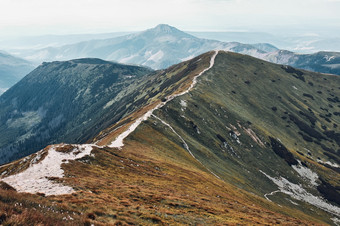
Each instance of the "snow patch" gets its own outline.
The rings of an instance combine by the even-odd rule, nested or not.
[[[184,108],[188,107],[187,106],[187,102],[185,100],[181,100],[180,103],[180,105]]]
[[[324,57],[326,60],[328,62],[336,58],[334,57],[336,56],[331,56],[325,55],[325,57]]]
[[[339,168],[340,168],[340,165],[337,164],[329,161],[325,161],[327,162],[318,159],[317,162],[324,164],[326,164],[332,167]]]
[[[57,195],[70,194],[74,192],[74,188],[57,183],[47,179],[52,177],[55,178],[61,178],[64,176],[64,172],[62,168],[61,169],[61,164],[66,163],[70,160],[78,159],[91,154],[92,149],[94,145],[88,144],[83,144],[81,145],[71,145],[75,148],[69,153],[65,153],[56,151],[56,148],[66,146],[64,145],[54,145],[48,150],[48,154],[43,160],[38,163],[36,163],[41,157],[42,152],[38,152],[37,156],[32,160],[29,167],[24,171],[15,175],[12,175],[2,179],[2,180],[13,187],[19,192],[38,193],[43,193],[48,196],[51,195]]]
[[[314,172],[308,168],[302,165],[300,161],[298,160],[299,161],[299,165],[292,165],[292,168],[304,179],[310,182],[310,184],[314,186],[318,186],[318,183],[316,181],[318,180],[318,176],[317,173]]]
[[[323,198],[312,195],[299,185],[297,184],[292,183],[285,178],[284,177],[276,178],[270,176],[260,170],[260,172],[264,174],[270,180],[277,185],[280,191],[281,192],[290,196],[298,200],[306,202],[319,208],[323,210],[333,214],[337,216],[340,216],[340,208],[336,206],[330,204],[326,202]]]
[[[335,225],[339,226],[340,224],[340,219],[335,217],[330,219],[334,222]]]

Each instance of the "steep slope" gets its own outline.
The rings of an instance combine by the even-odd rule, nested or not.
[[[23,222],[35,224],[42,223],[47,225],[60,224],[205,224],[280,224],[309,225],[313,222],[320,222],[316,218],[308,216],[299,211],[293,211],[284,207],[279,207],[258,196],[241,190],[217,177],[188,152],[189,146],[182,146],[183,139],[169,127],[164,129],[162,121],[155,122],[158,118],[149,111],[159,112],[178,99],[191,94],[195,89],[195,81],[213,69],[215,53],[211,52],[158,73],[158,94],[150,98],[148,104],[102,133],[94,141],[98,144],[78,145],[69,145],[63,144],[50,146],[33,155],[0,168],[1,175],[5,176],[0,188],[0,210],[5,211],[1,218],[2,222],[16,224]],[[140,123],[124,141],[124,146],[118,145],[121,149],[114,148],[116,142],[110,143],[124,131],[132,127],[141,118],[145,120]],[[13,185],[19,191],[38,192],[39,196],[26,194],[24,198],[13,190],[15,189],[6,183]],[[30,172],[35,171],[34,178],[30,178]],[[67,195],[49,196],[54,193]],[[97,146],[106,143],[110,146]],[[42,169],[48,166],[48,172]]]
[[[161,149],[169,155],[174,154],[174,143],[188,152],[197,161],[196,163],[222,180],[285,206],[299,210],[330,223],[340,217],[339,183],[340,179],[339,168],[339,112],[340,108],[338,96],[340,80],[338,76],[324,75],[295,69],[288,66],[276,65],[242,55],[221,52],[217,57],[213,68],[204,74],[193,91],[188,94],[176,98],[161,108],[154,111],[148,121],[137,128],[137,132],[131,136],[131,142],[140,143]],[[145,130],[159,135],[153,138],[145,138]]]
[[[33,50],[23,51],[21,55],[25,58],[39,63],[43,61],[62,60],[67,60],[82,57],[95,57],[107,60],[113,60],[122,63],[127,63],[147,66],[156,69],[166,68],[172,65],[194,57],[205,52],[215,49],[220,49],[231,50],[237,52],[253,54],[261,54],[265,53],[252,46],[235,42],[225,43],[213,40],[200,39],[186,33],[168,25],[160,24],[154,28],[141,32],[133,34],[110,39],[100,40],[95,40],[64,46],[57,48],[47,48],[39,50]]]
[[[141,95],[147,99],[142,106],[103,131],[86,145],[70,145],[62,144],[50,146],[36,154],[1,167],[0,172],[4,180],[0,196],[7,203],[23,202],[19,209],[34,205],[35,209],[26,214],[49,213],[47,209],[56,209],[58,213],[52,212],[47,216],[53,219],[64,217],[66,223],[84,222],[88,223],[167,224],[287,224],[306,225],[326,223],[333,224],[339,221],[340,210],[338,201],[339,173],[338,151],[339,95],[339,77],[298,70],[290,67],[273,64],[243,55],[223,52],[210,52],[183,63],[155,73],[156,80],[150,80],[147,90]],[[65,156],[66,161],[58,160],[55,174],[40,174],[45,181],[37,190],[29,190],[29,184],[32,188],[39,183],[23,177],[27,171],[42,172],[33,169],[45,166],[51,156]],[[26,199],[14,192],[12,186],[19,191],[40,192],[40,196],[49,195],[51,183],[53,187],[66,186],[64,196],[39,197],[31,194]],[[21,217],[26,218],[19,211],[9,208],[9,204],[3,204],[2,209],[9,209]],[[15,221],[11,216],[5,215],[6,222]],[[48,218],[41,217],[34,222],[44,221]],[[40,208],[39,203],[44,203],[45,208]],[[55,182],[47,183],[46,177]],[[26,187],[17,183],[22,182]]]
[[[6,53],[2,52],[0,52],[0,95],[17,82],[32,70],[33,70],[33,65],[27,61],[10,55]]]
[[[0,97],[0,131],[1,135],[0,142],[0,164],[28,155],[52,143],[67,142],[83,142],[117,120],[125,114],[140,106],[139,105],[129,106],[123,105],[131,98],[135,98],[138,94],[138,88],[143,82],[136,83],[152,70],[135,66],[121,65],[97,59],[81,59],[64,62],[45,63],[38,67]],[[104,117],[109,113],[111,117]]]

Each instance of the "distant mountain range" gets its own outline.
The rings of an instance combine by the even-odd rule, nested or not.
[[[161,24],[152,29],[137,33],[110,39],[87,41],[55,48],[46,48],[38,50],[28,50],[20,52],[20,56],[31,61],[39,63],[43,61],[66,60],[83,57],[94,57],[106,60],[116,61],[121,63],[141,65],[150,67],[154,69],[160,69],[168,67],[174,64],[194,57],[200,54],[213,49],[221,49],[255,55],[265,54],[265,52],[255,48],[253,46],[234,42],[230,43],[225,43],[213,40],[200,39],[188,34],[168,25]]]
[[[300,68],[319,72],[340,74],[339,58],[339,54],[335,52],[323,52],[312,54],[297,54],[289,51],[281,50],[272,45],[267,43],[249,44],[244,44],[237,42],[224,42],[213,40],[198,38],[168,25],[161,24],[151,29],[141,32],[114,38],[86,41],[59,47],[51,47],[40,49],[35,49],[17,50],[16,54],[21,57],[39,64],[44,61],[68,60],[85,57],[93,57],[121,63],[132,64],[150,67],[154,69],[161,69],[166,68],[172,65],[192,58],[207,51],[215,49],[225,50],[244,54],[252,56],[272,62],[282,64],[286,64]]]
[[[18,58],[4,52],[0,52],[0,95],[5,91],[12,86],[28,73],[34,68],[33,64],[23,59]]]
[[[336,52],[340,52],[340,35],[332,33],[333,37],[328,34],[322,34],[309,33],[307,32],[298,34],[296,31],[295,34],[285,34],[283,33],[274,35],[270,33],[262,32],[241,31],[211,32],[202,32],[187,32],[190,34],[200,38],[211,39],[227,42],[237,41],[243,43],[247,43],[251,44],[258,43],[269,43],[274,45],[280,48],[298,53],[313,53],[321,51]]]
[[[237,223],[247,225],[286,224],[291,225],[338,224],[340,215],[340,98],[340,76],[312,72],[285,65],[275,64],[242,54],[220,51],[211,51],[157,72],[144,67],[124,65],[91,58],[42,64],[0,97],[0,160],[4,163],[14,159],[18,160],[0,167],[0,209],[3,213],[1,219],[4,224],[27,222],[33,225],[62,225],[66,223],[78,225],[123,224],[139,225],[160,224],[170,225],[185,224],[230,225]],[[35,154],[20,159],[31,153]]]

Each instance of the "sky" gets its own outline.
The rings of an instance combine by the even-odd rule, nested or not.
[[[165,23],[186,31],[259,31],[268,32],[272,31],[291,32],[297,31],[310,33],[321,31],[332,33],[340,32],[340,0],[0,0],[0,37],[7,36],[19,36],[53,34],[101,33],[125,31],[138,31],[153,27],[161,23]]]

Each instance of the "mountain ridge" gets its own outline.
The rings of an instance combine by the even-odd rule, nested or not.
[[[141,94],[139,107],[125,115],[88,141],[92,147],[91,155],[61,164],[65,177],[50,178],[74,189],[75,193],[63,196],[48,196],[41,199],[49,203],[55,201],[65,204],[59,208],[73,212],[78,221],[93,223],[115,223],[119,222],[142,223],[182,223],[231,224],[236,223],[257,224],[335,224],[340,214],[339,202],[331,199],[327,194],[339,195],[339,179],[337,150],[338,114],[340,107],[337,103],[339,76],[315,73],[286,66],[274,64],[244,55],[228,52],[219,51],[210,69],[214,51],[152,74],[145,86],[149,89]],[[4,176],[14,175],[27,166],[45,160],[36,154],[0,168],[0,173]],[[82,152],[77,145],[62,144],[46,148],[42,153],[54,153],[51,148],[56,148],[58,152],[71,154]],[[138,120],[141,121],[124,140],[124,146],[109,146]],[[81,211],[76,204],[68,205],[69,201],[83,205]],[[17,200],[15,193],[11,193],[12,200]],[[82,212],[88,219],[79,219]],[[192,82],[202,73],[196,84]],[[133,97],[130,103],[138,103]],[[186,92],[193,84],[194,88]]]

